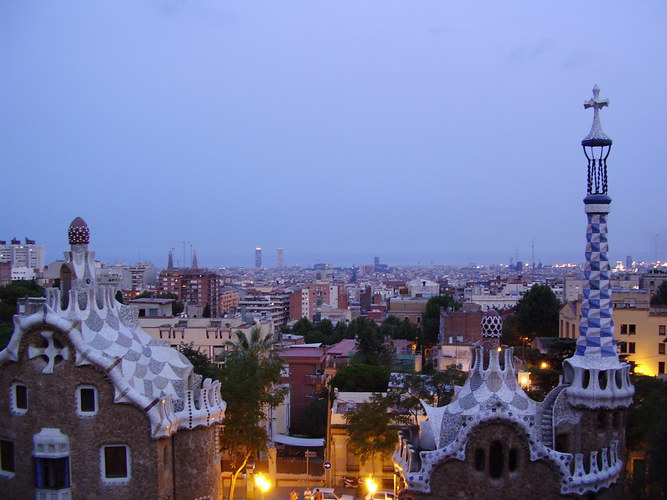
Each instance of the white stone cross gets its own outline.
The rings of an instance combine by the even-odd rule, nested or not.
[[[590,133],[584,140],[597,139],[610,140],[602,130],[602,129],[599,117],[599,110],[606,106],[609,106],[609,99],[602,100],[599,98],[600,89],[596,84],[593,89],[593,98],[585,102],[584,103],[585,110],[592,107],[594,110],[594,118]]]
[[[598,119],[599,110],[606,106],[609,106],[609,99],[600,100],[599,97],[600,89],[596,84],[593,89],[593,98],[583,103],[586,110],[591,107],[595,108],[594,109],[594,119]]]
[[[41,372],[45,374],[52,374],[54,369],[56,357],[60,356],[65,360],[69,359],[69,350],[67,347],[59,348],[55,345],[52,331],[42,331],[41,335],[47,340],[48,344],[46,348],[31,346],[29,346],[28,357],[30,359],[44,355],[48,360],[47,364]]]

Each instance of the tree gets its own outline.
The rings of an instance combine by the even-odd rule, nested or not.
[[[394,315],[389,315],[380,326],[380,335],[384,338],[414,340],[419,336],[419,327],[406,318],[403,320]]]
[[[181,343],[179,349],[184,356],[188,359],[193,366],[193,371],[197,374],[201,375],[204,379],[208,378],[217,379],[219,375],[219,370],[215,364],[210,362],[209,358],[205,354],[194,348],[194,343],[188,343],[190,344]]]
[[[331,381],[331,386],[336,388],[341,391],[358,392],[382,392],[387,390],[388,385],[390,378],[390,370],[387,366],[370,365],[358,363],[354,363],[339,369]]]
[[[633,383],[635,390],[634,405],[627,410],[627,446],[629,450],[645,450],[645,467],[643,474],[636,467],[634,476],[627,483],[631,498],[664,498],[664,493],[667,489],[667,448],[665,444],[667,440],[667,383],[660,379],[646,376],[634,376]]]
[[[325,436],[327,423],[327,412],[328,390],[324,389],[317,394],[315,394],[306,407],[301,419],[292,426],[298,434],[313,438],[320,438]]]
[[[136,295],[133,300],[147,298],[153,298],[153,294],[152,293],[148,291],[145,291],[141,293]]]
[[[358,317],[351,325],[355,330],[356,347],[357,351],[354,357],[355,361],[362,363],[373,365],[390,365],[393,357],[391,351],[385,346],[379,333],[379,329],[375,323],[363,317]]]
[[[449,365],[444,371],[434,371],[428,374],[413,372],[409,373],[392,375],[392,390],[388,395],[393,401],[393,406],[403,413],[410,416],[413,424],[418,425],[418,416],[423,413],[422,400],[431,406],[443,406],[450,403],[456,386],[462,386],[468,375],[456,365]]]
[[[395,426],[399,424],[405,425],[409,419],[395,412],[392,406],[393,402],[392,398],[385,397],[381,394],[377,393],[372,395],[368,402],[359,404],[354,408],[349,410],[344,416],[347,426],[348,441],[347,443],[348,449],[364,463],[371,461],[374,465],[376,457],[383,459],[391,455],[396,446],[397,436],[397,430]]]
[[[184,304],[178,300],[178,295],[173,293],[164,292],[157,295],[156,294],[156,298],[165,299],[173,299],[172,306],[172,316],[176,316],[181,313],[184,309]]]
[[[221,446],[229,456],[232,470],[229,498],[234,498],[235,483],[238,476],[243,470],[253,454],[265,450],[268,437],[266,430],[262,423],[266,418],[266,410],[275,407],[281,403],[285,395],[284,390],[278,388],[283,362],[274,346],[275,342],[270,336],[263,336],[258,328],[254,328],[247,337],[242,331],[235,332],[235,341],[225,342],[228,349],[225,355],[225,363],[220,376],[222,395],[227,404],[224,427],[220,437]]]
[[[461,304],[455,300],[453,296],[449,294],[431,297],[426,304],[426,309],[422,319],[423,336],[422,341],[424,345],[430,346],[438,343],[438,338],[440,322],[440,308],[446,309],[450,307],[455,310],[460,309]]]
[[[313,325],[307,318],[303,317],[293,325],[292,330],[293,334],[304,336],[313,331]]]
[[[0,350],[4,348],[10,340],[13,330],[13,315],[17,313],[17,302],[19,298],[28,297],[43,297],[46,291],[33,280],[14,280],[8,284],[0,287]]]
[[[561,303],[548,285],[534,285],[518,302],[515,309],[514,318],[514,325],[519,336],[526,336],[532,338],[544,336],[558,336],[558,321]]]
[[[210,303],[207,302],[203,310],[202,317],[206,318],[210,318],[211,316],[211,308]]]
[[[667,280],[664,280],[658,288],[655,294],[650,301],[651,305],[667,305]]]

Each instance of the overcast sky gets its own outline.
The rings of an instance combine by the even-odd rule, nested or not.
[[[254,265],[254,247],[264,247],[264,265],[275,266],[276,247],[284,247],[286,265],[328,262],[338,265],[371,263],[374,256],[389,264],[439,264],[508,262],[511,256],[530,263],[533,239],[536,262],[583,262],[586,220],[582,200],[586,192],[586,161],[579,142],[590,130],[593,112],[582,107],[595,83],[611,104],[601,112],[603,129],[615,141],[609,160],[609,193],[613,201],[609,222],[611,259],[667,259],[667,221],[666,214],[667,2],[537,1],[257,1],[169,0],[61,1],[3,0],[0,4],[0,164],[4,210],[0,222],[0,240],[29,237],[46,245],[48,261],[59,258],[68,247],[66,233],[71,220],[80,215],[91,228],[91,248],[105,262],[147,260],[164,267],[170,247],[178,264],[193,246],[201,266]]]

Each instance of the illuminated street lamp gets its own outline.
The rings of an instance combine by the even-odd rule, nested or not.
[[[549,366],[547,362],[543,361],[540,365],[541,369],[547,369]]]
[[[372,475],[365,480],[365,482],[366,486],[369,492],[369,494],[367,498],[372,498],[374,494],[377,490],[377,484]]]
[[[259,488],[262,493],[262,500],[264,500],[264,496],[265,492],[269,490],[271,485],[269,480],[263,476],[264,475],[260,473],[255,476],[255,485]]]

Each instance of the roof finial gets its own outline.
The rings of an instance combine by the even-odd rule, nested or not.
[[[582,142],[585,145],[590,145],[591,142],[601,142],[611,144],[611,139],[603,132],[600,121],[599,114],[599,110],[609,105],[609,99],[599,99],[600,89],[596,84],[593,89],[593,98],[585,102],[584,103],[584,108],[587,109],[592,107],[594,110],[594,115],[593,124],[590,132]]]

